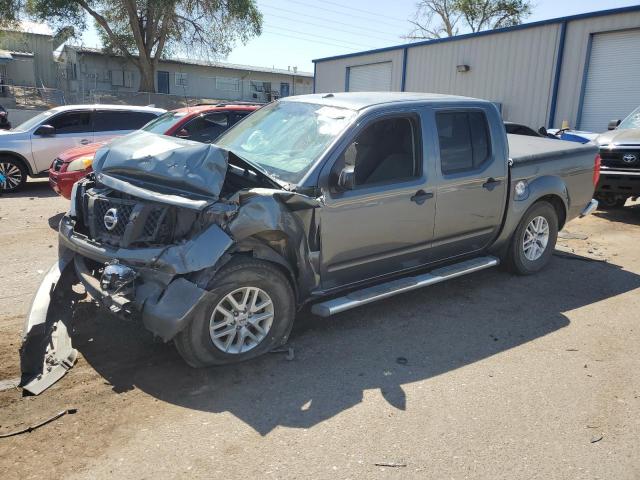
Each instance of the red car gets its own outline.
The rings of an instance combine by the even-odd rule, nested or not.
[[[217,104],[215,105],[201,105],[173,110],[162,115],[145,125],[141,130],[207,143],[211,143],[223,132],[260,106],[253,104]],[[79,147],[65,151],[53,161],[49,171],[49,182],[54,191],[66,198],[70,198],[73,184],[91,172],[93,159],[97,150],[106,144],[102,142]]]

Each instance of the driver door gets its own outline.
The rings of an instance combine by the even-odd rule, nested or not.
[[[37,135],[35,130],[31,137],[31,145],[33,158],[38,172],[40,172],[48,169],[55,158],[61,153],[75,147],[92,143],[94,138],[92,119],[92,113],[89,109],[80,111],[69,111],[60,113],[46,120],[45,123],[55,128],[55,134],[51,135]]]
[[[322,286],[325,290],[418,266],[428,262],[435,217],[435,190],[430,183],[423,161],[422,134],[420,116],[414,111],[378,117],[364,124],[354,135],[331,167],[330,184],[321,213],[321,274]],[[336,176],[345,166],[354,168],[354,186],[347,190],[336,188]]]

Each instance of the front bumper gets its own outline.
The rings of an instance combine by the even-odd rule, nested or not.
[[[74,184],[86,176],[88,172],[87,171],[69,172],[63,172],[55,171],[52,167],[49,171],[49,183],[52,189],[57,193],[67,199],[70,199],[72,189]]]
[[[596,190],[596,195],[623,195],[628,197],[635,196],[640,196],[640,171],[616,170],[611,170],[603,168],[600,173],[600,178]]]

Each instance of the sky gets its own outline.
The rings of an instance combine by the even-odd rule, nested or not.
[[[280,68],[297,67],[299,71],[313,72],[313,59],[385,47],[407,42],[402,37],[410,32],[411,26],[408,20],[414,15],[416,0],[351,0],[347,2],[336,0],[257,0],[258,6],[263,15],[263,34],[244,45],[237,45],[228,57],[217,60],[248,65]],[[526,19],[525,23],[570,15],[639,4],[638,0],[534,0],[533,14]],[[96,32],[91,29],[83,34],[82,43],[89,47],[100,46]]]

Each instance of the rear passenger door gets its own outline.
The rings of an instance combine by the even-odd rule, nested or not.
[[[488,116],[491,112],[476,108],[458,109],[438,109],[434,110],[438,149],[438,169],[437,208],[432,252],[434,260],[441,260],[478,251],[488,246],[501,224],[507,190],[507,163],[503,151],[503,132],[492,132]]]
[[[106,110],[96,109],[94,116],[94,138],[96,142],[103,141],[107,141],[117,136],[124,135],[140,128],[150,121],[157,117],[156,113],[148,112],[131,111],[121,110]]]

